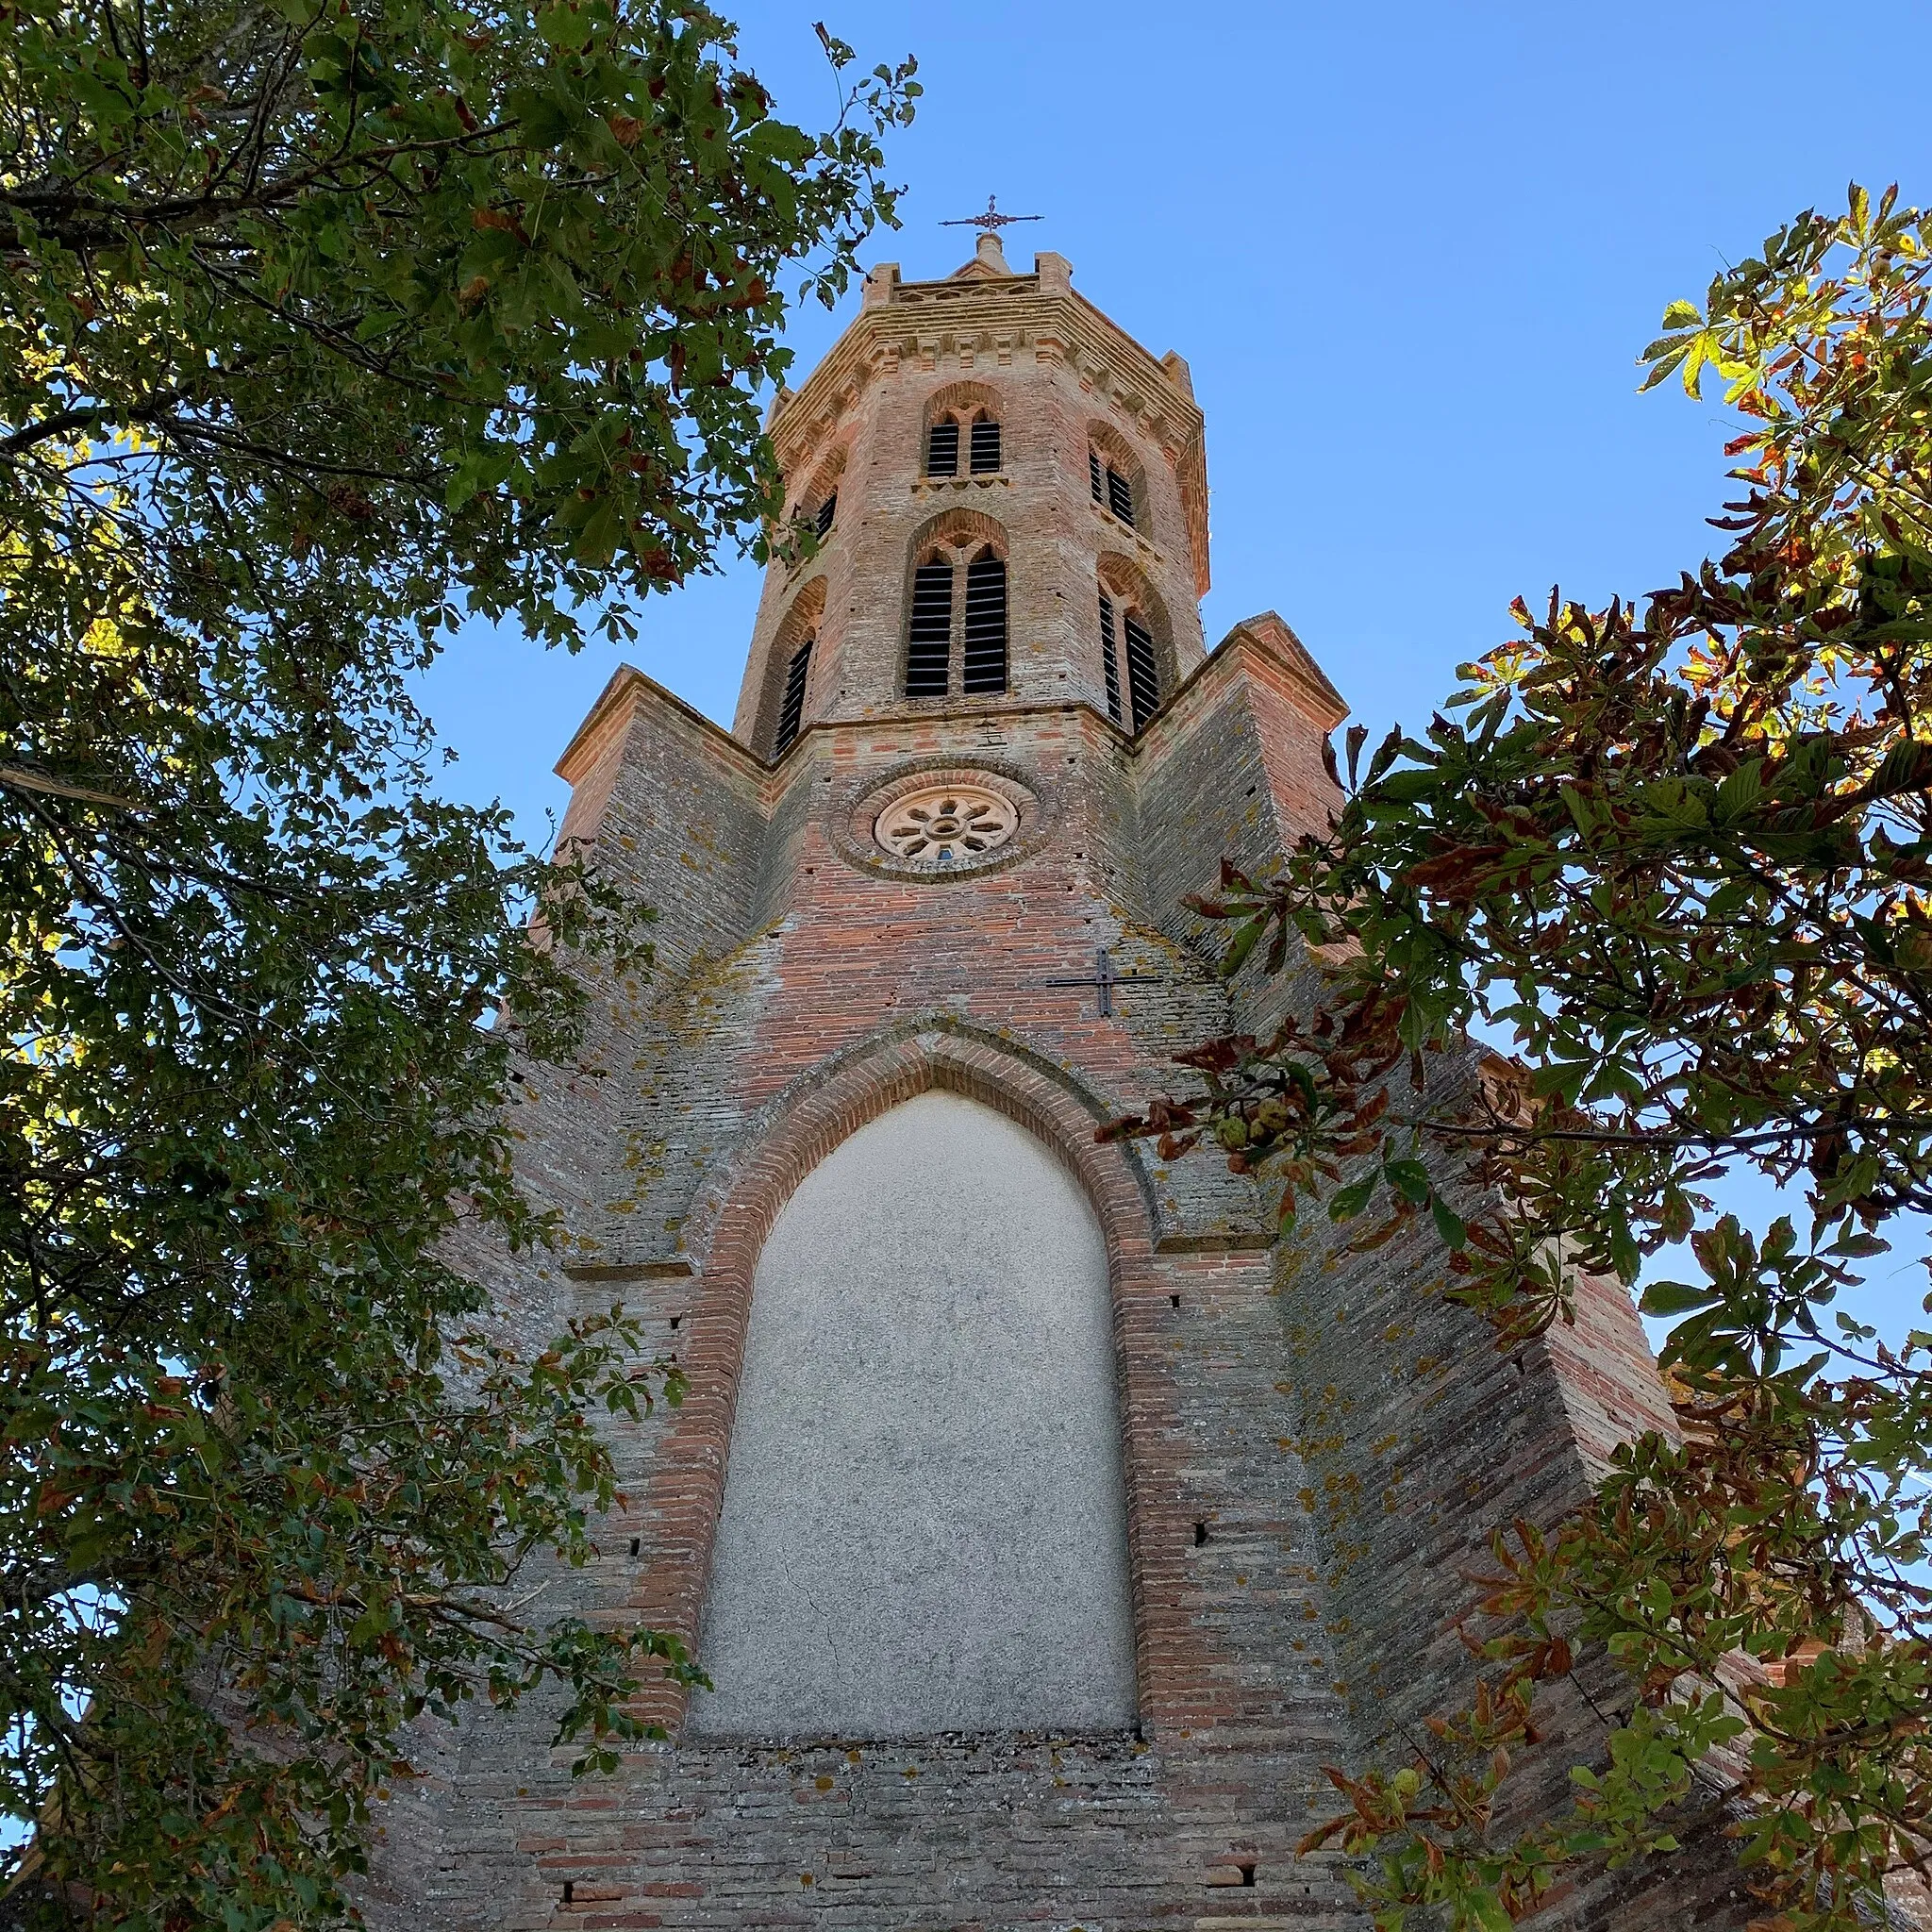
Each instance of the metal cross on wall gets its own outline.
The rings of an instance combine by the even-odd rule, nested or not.
[[[994,233],[1000,228],[1013,224],[1043,220],[1042,216],[1035,214],[1015,216],[999,212],[996,208],[996,197],[990,194],[987,209],[984,213],[971,217],[941,221],[939,225],[973,225],[987,233]]]
[[[1090,987],[1096,989],[1098,1016],[1109,1018],[1114,1016],[1112,991],[1116,985],[1134,981],[1158,979],[1158,974],[1139,973],[1118,974],[1113,969],[1108,949],[1102,945],[1096,949],[1094,973],[1091,976],[1060,977],[1047,978],[1042,985]]]

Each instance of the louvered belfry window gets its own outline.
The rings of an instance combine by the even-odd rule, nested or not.
[[[1091,491],[1093,501],[1104,505],[1114,517],[1130,527],[1137,526],[1133,489],[1130,478],[1119,471],[1109,462],[1105,462],[1095,448],[1090,443],[1089,457]]]
[[[906,692],[908,697],[943,696],[947,692],[954,594],[954,565],[944,560],[921,564],[915,572],[908,641]]]
[[[1122,723],[1121,684],[1116,650],[1116,625],[1114,605],[1104,590],[1099,595],[1099,614],[1107,708],[1108,717],[1117,724]]]
[[[808,636],[795,651],[789,661],[785,686],[774,740],[774,755],[781,755],[795,742],[800,733],[809,664],[814,640]]]
[[[951,477],[958,475],[959,441],[959,425],[955,420],[948,419],[933,424],[929,429],[926,455],[926,474],[928,477]]]
[[[814,518],[816,535],[823,541],[833,527],[836,516],[838,494],[835,489],[828,493],[819,506]]]
[[[1008,688],[1008,587],[1006,562],[987,550],[967,567],[962,663],[962,691],[967,694],[1000,692]]]
[[[1159,698],[1158,673],[1152,636],[1137,615],[1130,611],[1124,615],[1124,626],[1129,705],[1133,732],[1138,733],[1158,708]]]
[[[972,423],[970,434],[970,468],[973,475],[995,473],[1001,469],[1001,425],[996,422],[982,418]]]

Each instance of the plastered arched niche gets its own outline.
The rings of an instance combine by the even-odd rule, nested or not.
[[[774,1224],[758,1262],[699,1649],[717,1690],[694,1693],[687,1727],[700,1737],[907,1737],[951,1730],[1116,1729],[1135,1721],[1133,1639],[1107,1255],[1100,1227],[1081,1188],[1029,1132],[989,1108],[949,1092],[928,1091],[893,1108],[852,1135],[804,1180]]]

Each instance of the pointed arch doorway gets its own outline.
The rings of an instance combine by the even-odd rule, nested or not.
[[[854,1132],[804,1178],[774,1223],[758,1260],[699,1655],[718,1689],[693,1696],[688,1728],[698,1737],[905,1737],[948,1731],[1126,1728],[1136,1718],[1132,1616],[1108,1259],[1102,1231],[1082,1188],[1032,1134],[1001,1113],[955,1092],[933,1089],[898,1104]]]

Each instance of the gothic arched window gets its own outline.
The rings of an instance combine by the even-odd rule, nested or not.
[[[786,678],[774,738],[774,755],[782,755],[797,740],[801,728],[809,665],[815,636],[808,634],[793,651],[788,661]]]
[[[1097,423],[1089,429],[1089,474],[1091,499],[1127,527],[1138,528],[1142,520],[1139,508],[1141,498],[1139,467],[1122,439]]]
[[[924,471],[928,479],[948,479],[966,474],[980,475],[998,474],[1003,464],[1002,427],[994,406],[986,399],[990,393],[982,386],[962,384],[942,391],[928,406]]]
[[[808,485],[793,499],[792,519],[809,527],[821,542],[830,535],[836,520],[839,490],[846,461],[846,452],[841,449],[835,451],[818,465]]]
[[[1097,599],[1105,694],[1109,718],[1137,735],[1158,709],[1161,698],[1158,621],[1152,602],[1135,585],[1103,579]]]
[[[1008,569],[1001,545],[979,533],[998,527],[974,515],[968,526],[926,542],[912,574],[908,623],[905,689],[908,697],[941,697],[956,691],[964,695],[996,694],[1008,689]]]
[[[773,759],[782,757],[800,737],[806,721],[810,665],[825,610],[826,578],[819,574],[804,585],[783,619],[770,647],[760,715],[759,736]]]

